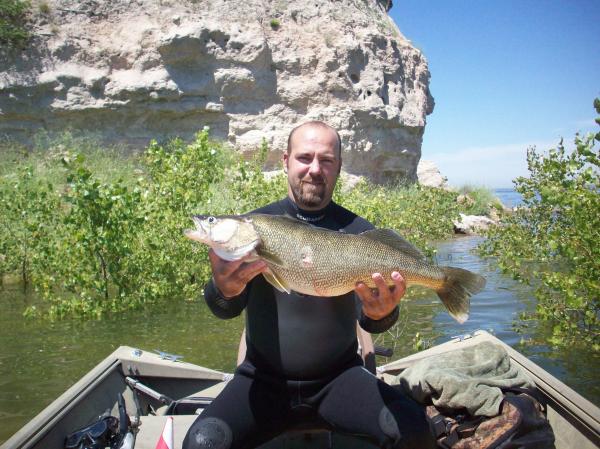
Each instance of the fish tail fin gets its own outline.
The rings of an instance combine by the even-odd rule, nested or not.
[[[482,276],[460,268],[450,267],[440,267],[445,274],[446,278],[443,285],[436,292],[448,310],[451,316],[461,324],[468,320],[470,304],[470,296],[480,292],[484,287],[487,281]]]

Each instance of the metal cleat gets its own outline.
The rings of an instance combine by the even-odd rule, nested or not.
[[[159,355],[161,359],[176,362],[182,359],[185,356],[172,354],[166,352],[155,349],[154,352],[155,352]]]

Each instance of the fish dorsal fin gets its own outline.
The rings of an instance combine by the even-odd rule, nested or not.
[[[426,258],[421,251],[394,231],[390,229],[372,229],[374,230],[369,230],[362,233],[360,235],[385,244],[417,259],[422,260]]]
[[[265,279],[275,288],[281,292],[291,293],[291,290],[287,284],[274,273],[270,270],[262,273]]]

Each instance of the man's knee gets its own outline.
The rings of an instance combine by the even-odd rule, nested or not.
[[[384,447],[391,449],[405,449],[412,448],[427,449],[436,447],[434,439],[424,412],[417,406],[407,408],[405,403],[402,407],[394,407],[398,404],[390,404],[390,408],[384,406],[380,412],[378,421],[380,429],[386,437],[386,441]]]
[[[389,439],[392,444],[390,447],[396,447],[400,441],[402,437],[398,424],[394,416],[388,407],[384,406],[379,414],[378,423],[381,430],[384,434]]]
[[[215,417],[208,417],[206,418],[200,418],[192,424],[183,442],[183,449],[231,449],[233,437],[230,426],[224,421]]]

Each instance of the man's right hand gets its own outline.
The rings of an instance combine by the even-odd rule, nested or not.
[[[243,258],[236,261],[226,261],[217,256],[211,248],[208,253],[212,269],[214,282],[216,287],[224,297],[226,299],[232,298],[242,293],[249,281],[259,274],[267,270],[268,267],[264,261],[260,260],[252,262],[246,262],[249,256]]]

